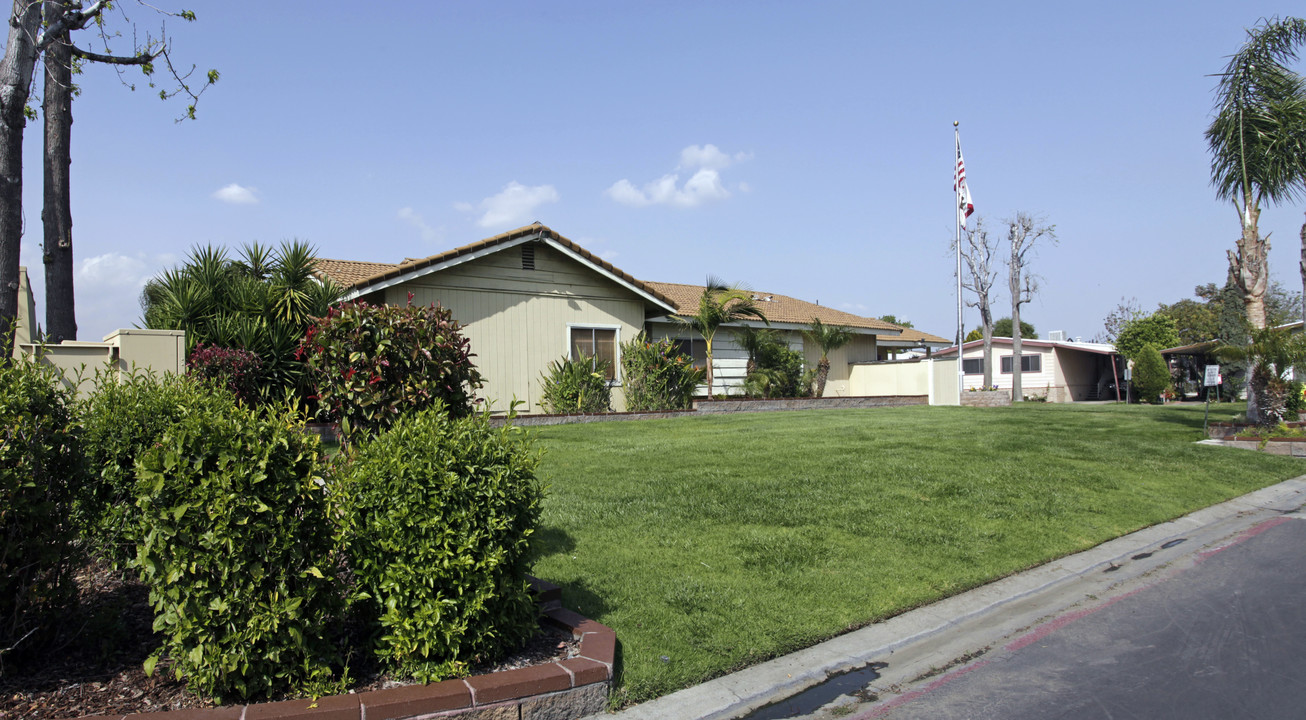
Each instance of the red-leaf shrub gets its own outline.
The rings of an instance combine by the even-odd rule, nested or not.
[[[200,344],[192,351],[187,362],[188,374],[196,377],[214,382],[230,391],[240,400],[245,403],[254,402],[258,396],[260,373],[262,366],[261,360],[255,353],[241,349]]]
[[[448,309],[434,304],[428,307],[373,305],[357,301],[336,307],[309,329],[300,348],[313,376],[320,405],[340,422],[345,440],[373,434],[388,427],[403,413],[410,413],[442,401],[452,417],[471,414],[475,402],[473,394],[483,382],[471,359],[470,345]]]

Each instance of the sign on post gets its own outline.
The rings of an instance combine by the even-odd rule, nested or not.
[[[1204,382],[1204,387],[1212,387],[1220,385],[1220,365],[1205,365]]]

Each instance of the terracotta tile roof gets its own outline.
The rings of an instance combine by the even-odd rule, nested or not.
[[[350,261],[318,258],[316,262],[316,273],[327,277],[342,286],[348,287],[362,280],[389,271],[399,266],[394,264],[358,261]]]
[[[807,302],[793,297],[773,293],[749,290],[759,299],[758,304],[769,321],[775,323],[791,323],[807,325],[816,317],[826,324],[844,326],[857,329],[888,330],[902,330],[898,326],[873,318],[864,317]],[[671,300],[679,312],[691,312],[696,310],[700,297],[705,290],[704,286],[654,282],[645,283]]]
[[[320,271],[351,290],[361,290],[397,277],[527,236],[534,235],[552,240],[581,256],[590,263],[601,268],[661,302],[671,306],[671,301],[648,284],[640,281],[544,225],[535,223],[422,259],[405,258],[402,264],[368,263],[333,260],[318,260],[318,266]]]

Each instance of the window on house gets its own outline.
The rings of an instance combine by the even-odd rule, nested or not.
[[[1022,373],[1036,373],[1041,372],[1041,355],[1037,354],[1028,355],[1022,354],[1021,359],[1021,369]],[[1012,356],[1005,356],[1001,358],[1001,372],[1005,374],[1011,374],[1013,371],[1013,365]]]
[[[674,342],[680,352],[692,358],[694,367],[701,369],[706,367],[707,362],[706,345],[705,341],[700,338],[698,339],[675,339]]]
[[[983,375],[983,358],[969,358],[967,359],[963,359],[963,370],[964,374],[979,375]]]
[[[617,365],[617,329],[573,327],[570,330],[570,341],[571,357],[573,361],[583,358],[590,358],[596,366],[606,362],[605,375],[606,379],[611,381],[616,379]]]

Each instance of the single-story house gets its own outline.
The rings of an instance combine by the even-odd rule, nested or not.
[[[481,393],[493,410],[502,411],[514,400],[522,402],[520,412],[541,412],[541,376],[553,360],[583,355],[609,360],[614,409],[625,408],[621,387],[620,346],[645,331],[653,339],[674,338],[700,363],[705,360],[702,339],[673,320],[679,312],[696,309],[703,286],[640,281],[538,222],[439,254],[393,264],[319,259],[318,272],[347,288],[346,299],[401,305],[411,300],[415,304],[439,303],[450,310],[468,338],[486,384]],[[810,365],[816,364],[820,351],[806,343],[801,331],[814,318],[853,330],[855,341],[831,355],[832,367],[825,394],[847,394],[849,363],[876,359],[878,339],[901,336],[902,328],[876,319],[859,316],[778,294],[757,292],[757,301],[773,328],[780,330],[792,348],[803,350]],[[741,389],[747,357],[727,328],[714,340],[714,392],[734,393]]]
[[[1046,397],[1049,402],[1062,402],[1125,399],[1124,362],[1111,344],[1069,341],[1034,340],[1022,340],[1020,365],[1022,376],[1022,390],[1025,395]],[[1012,389],[1015,363],[1011,338],[993,337],[992,342],[993,382],[1000,389]],[[983,384],[983,340],[976,340],[962,344],[963,384],[966,389],[979,389]],[[956,356],[956,346],[937,352],[935,356]]]

